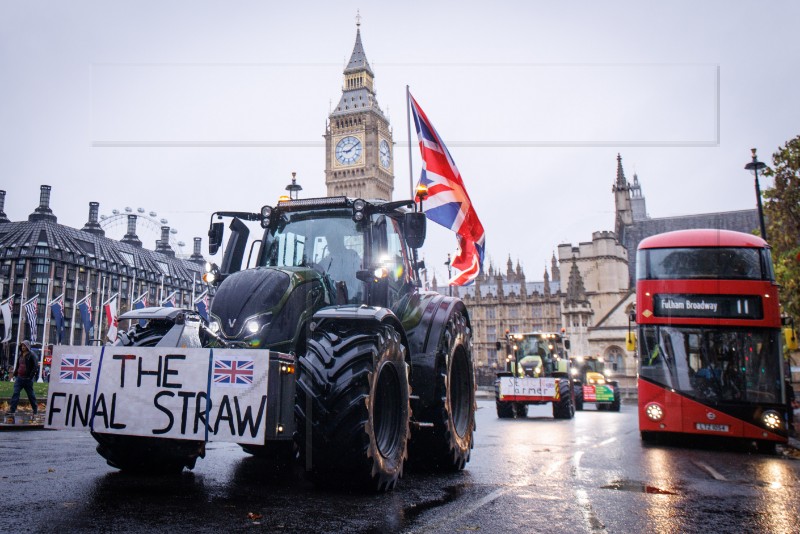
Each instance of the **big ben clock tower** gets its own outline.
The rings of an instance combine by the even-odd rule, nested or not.
[[[360,22],[358,22],[355,45],[350,60],[344,71],[344,80],[341,99],[329,117],[325,135],[326,155],[326,183],[328,196],[346,196],[356,198],[391,200],[394,187],[393,165],[394,161],[394,147],[389,123],[378,105],[374,84],[374,75],[363,50],[360,33]]]

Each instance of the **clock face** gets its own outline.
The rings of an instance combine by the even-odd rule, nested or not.
[[[379,155],[381,164],[386,168],[388,168],[390,164],[391,158],[390,148],[389,143],[385,140],[381,140],[379,148]]]
[[[335,152],[336,157],[339,162],[344,165],[349,165],[354,163],[359,160],[362,152],[362,146],[360,140],[353,136],[348,136],[341,139],[336,145]]]

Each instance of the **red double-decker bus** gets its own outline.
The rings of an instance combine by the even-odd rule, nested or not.
[[[762,238],[743,233],[712,229],[669,232],[644,239],[637,250],[637,294],[636,313],[639,366],[638,390],[641,440],[653,441],[662,433],[701,434],[755,440],[760,450],[774,450],[775,443],[785,443],[788,439],[779,301],[769,246]]]

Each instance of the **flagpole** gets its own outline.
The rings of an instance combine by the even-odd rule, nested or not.
[[[191,298],[192,305],[194,305],[195,297],[196,277],[197,273],[193,271],[192,295]]]
[[[413,199],[415,198],[414,191],[414,185],[412,159],[412,146],[411,141],[410,118],[410,92],[409,87],[407,84],[406,89],[407,122],[408,140],[408,154],[409,162],[410,198]]]
[[[49,329],[49,323],[50,313],[49,302],[52,295],[53,280],[52,277],[55,264],[52,264],[51,269],[51,277],[49,281],[46,299],[46,304],[44,324],[44,329],[42,341],[42,347],[40,354],[39,375],[37,381],[39,383],[43,382],[42,374],[43,375],[44,354],[47,349],[47,345]]]
[[[79,268],[76,268],[76,273],[75,278],[73,300],[73,306],[70,331],[69,344],[72,347],[74,338],[75,322],[77,306],[77,299],[79,280]]]
[[[27,278],[23,278],[23,283],[22,292],[20,300],[20,307],[18,325],[18,329],[15,350],[14,359],[14,363],[11,370],[16,369],[16,367],[18,356],[20,340],[20,336],[22,328],[23,315],[24,309],[24,304],[26,296],[27,290]]]
[[[97,335],[97,339],[103,340],[103,318],[101,317],[103,314],[103,304],[100,303],[103,302],[103,296],[106,291],[106,275],[103,275],[102,279],[102,283],[100,286],[100,298],[97,299],[97,326],[95,326],[94,330]]]
[[[136,292],[135,288],[136,282],[136,270],[134,266],[133,268],[133,278],[131,284],[130,292],[129,307],[129,311],[133,309],[133,300],[135,297]]]

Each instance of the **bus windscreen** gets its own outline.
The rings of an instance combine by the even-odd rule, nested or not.
[[[766,278],[762,268],[761,249],[753,248],[726,248],[673,248],[640,250],[637,260],[637,279],[704,279],[761,280]]]
[[[771,329],[751,329],[708,327],[682,327],[647,325],[640,328],[640,376],[662,386],[676,390],[705,404],[750,403],[782,403],[782,385],[779,369],[775,364],[775,355],[779,349],[779,332]]]

